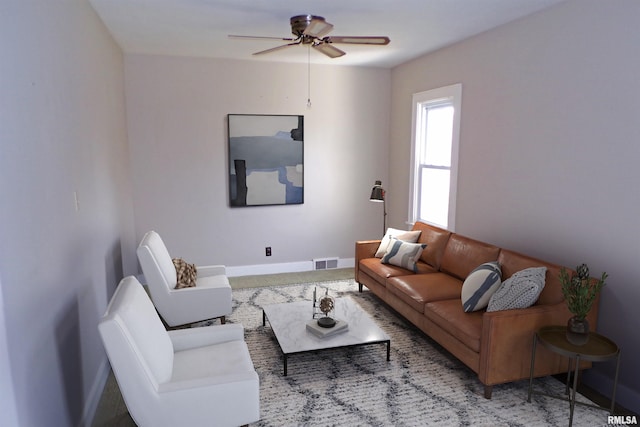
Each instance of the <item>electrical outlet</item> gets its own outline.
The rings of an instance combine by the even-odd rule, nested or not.
[[[265,254],[266,256],[270,256],[272,255],[272,251],[271,247],[266,247],[265,250]]]

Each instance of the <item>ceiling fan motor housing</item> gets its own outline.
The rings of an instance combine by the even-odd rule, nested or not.
[[[308,28],[312,21],[318,21],[325,22],[325,18],[320,16],[310,15],[298,15],[290,18],[290,22],[293,36],[294,35],[301,38],[303,43],[312,43],[315,37],[308,35],[304,34],[305,30]]]

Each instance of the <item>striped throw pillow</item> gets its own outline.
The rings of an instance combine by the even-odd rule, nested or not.
[[[385,264],[390,264],[405,268],[412,271],[417,272],[417,268],[416,263],[420,257],[424,249],[427,245],[426,244],[412,243],[405,242],[396,238],[392,238],[388,246],[385,254],[382,258],[381,262]]]
[[[468,275],[463,284],[461,294],[462,305],[465,312],[471,312],[481,310],[487,307],[491,297],[497,290],[501,284],[501,269],[498,262],[487,262],[477,267]]]

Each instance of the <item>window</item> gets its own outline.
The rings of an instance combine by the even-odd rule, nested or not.
[[[412,160],[409,217],[410,222],[422,221],[454,231],[455,227],[455,212],[461,96],[462,89],[460,84],[454,85],[414,94],[413,102]]]

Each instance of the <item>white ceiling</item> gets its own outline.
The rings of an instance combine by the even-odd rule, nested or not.
[[[565,0],[326,0],[322,1],[298,0],[89,0],[124,52],[133,53],[259,60],[286,62],[305,62],[310,58],[311,62],[355,66],[392,67],[461,40],[551,6]],[[302,14],[320,15],[335,26],[330,35],[339,36],[390,36],[391,44],[384,46],[335,45],[348,53],[343,57],[331,59],[312,49],[310,55],[306,46],[295,46],[265,55],[251,56],[255,52],[287,43],[276,41],[228,39],[229,34],[242,35],[280,37],[291,37],[289,17]]]

